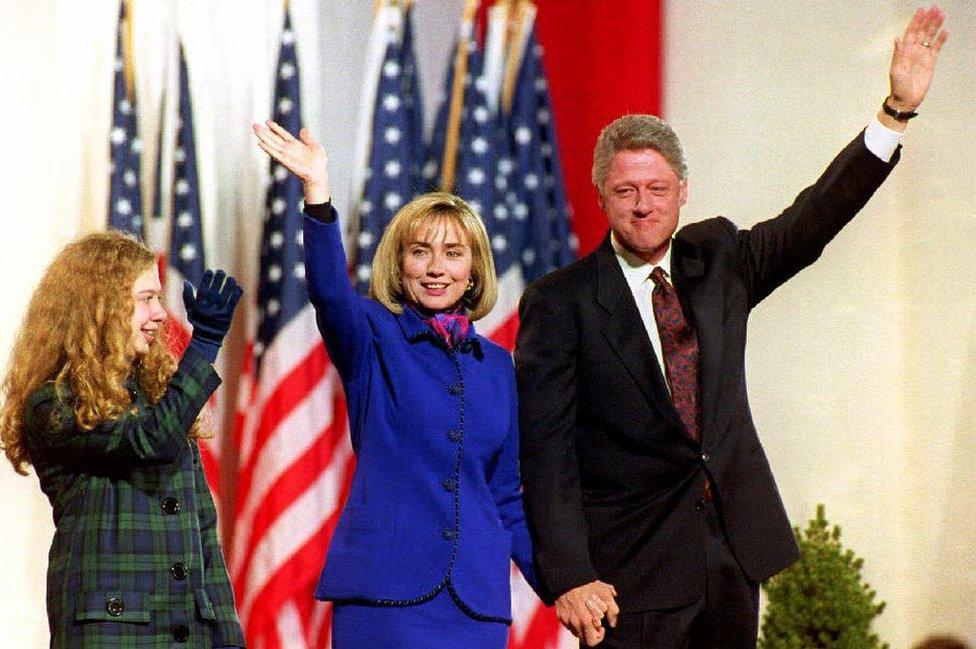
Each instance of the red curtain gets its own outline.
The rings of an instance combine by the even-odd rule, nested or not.
[[[537,27],[540,41],[544,48],[545,63],[551,91],[568,196],[574,212],[574,229],[579,239],[581,256],[593,250],[601,241],[607,230],[606,218],[598,207],[596,194],[590,180],[593,146],[601,128],[617,117],[627,113],[644,113],[661,114],[663,85],[663,0],[535,0],[538,8]]]

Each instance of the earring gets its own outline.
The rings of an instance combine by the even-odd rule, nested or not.
[[[475,284],[473,279],[469,278],[465,291],[465,292],[469,292],[474,288]]]

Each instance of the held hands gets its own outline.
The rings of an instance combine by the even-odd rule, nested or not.
[[[184,281],[183,298],[188,320],[193,328],[190,344],[207,358],[210,363],[214,362],[223,339],[230,327],[234,311],[243,292],[233,277],[228,275],[222,270],[213,271],[208,269],[203,275],[196,291],[188,281]]]
[[[327,156],[324,149],[314,138],[307,128],[301,128],[298,140],[275,122],[269,120],[262,124],[255,124],[251,127],[258,139],[258,146],[300,179],[304,185],[305,201],[309,204],[321,204],[330,200],[330,193]]]
[[[935,65],[942,47],[948,38],[948,32],[941,29],[945,16],[941,9],[934,5],[928,9],[917,9],[901,38],[895,38],[894,51],[889,71],[890,87],[889,106],[901,112],[914,111],[923,101],[932,81]]]
[[[602,621],[605,616],[610,626],[615,628],[619,609],[615,601],[616,592],[613,586],[600,581],[595,581],[572,589],[562,594],[555,603],[557,617],[564,626],[588,646],[595,646],[603,640],[606,632]]]

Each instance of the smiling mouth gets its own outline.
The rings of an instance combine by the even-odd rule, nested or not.
[[[447,288],[448,284],[444,283],[425,283],[421,285],[427,290],[430,291],[442,291]]]

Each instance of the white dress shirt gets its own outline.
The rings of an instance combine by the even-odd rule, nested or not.
[[[664,364],[660,337],[654,316],[651,298],[655,285],[650,276],[655,266],[659,266],[665,271],[665,276],[670,283],[670,268],[671,246],[669,245],[664,257],[655,265],[647,263],[621,246],[615,234],[611,232],[611,243],[627,283],[634,298],[647,335],[651,343],[661,369],[662,376],[667,376]]]

